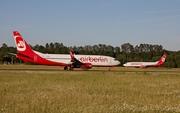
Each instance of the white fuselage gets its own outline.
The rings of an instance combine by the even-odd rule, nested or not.
[[[124,64],[123,65],[123,66],[128,67],[135,67],[148,66],[152,66],[157,64],[157,62],[128,62]]]
[[[114,58],[113,57],[98,55],[74,55],[76,59],[83,63],[91,63],[93,67],[94,66],[115,66],[120,64],[120,62]],[[45,54],[35,51],[33,51],[41,57],[47,60],[54,62],[69,64],[72,64],[70,55],[68,54]]]

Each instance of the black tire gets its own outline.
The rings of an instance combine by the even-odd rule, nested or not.
[[[68,67],[66,66],[65,65],[64,70],[68,70]]]

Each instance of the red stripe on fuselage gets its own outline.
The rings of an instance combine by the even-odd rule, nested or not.
[[[67,64],[59,62],[55,62],[45,59],[34,53],[34,55],[28,55],[20,54],[16,54],[16,56],[20,59],[25,60],[23,61],[30,62],[36,64],[44,65],[59,66],[69,66],[69,64]]]

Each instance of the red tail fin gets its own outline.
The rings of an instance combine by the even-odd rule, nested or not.
[[[158,62],[158,64],[159,66],[164,64],[165,63],[166,55],[165,53]]]
[[[22,37],[18,31],[13,31],[15,42],[17,49],[18,53],[25,54],[25,55],[32,54],[30,55],[34,54],[34,52]]]

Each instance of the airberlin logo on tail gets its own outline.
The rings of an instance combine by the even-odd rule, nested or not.
[[[20,37],[15,37],[17,49],[19,51],[25,51],[26,50],[26,46],[24,40]]]
[[[162,59],[160,60],[163,62],[165,62],[166,56],[167,55],[163,55]]]
[[[162,62],[165,62],[165,58],[162,58]]]

